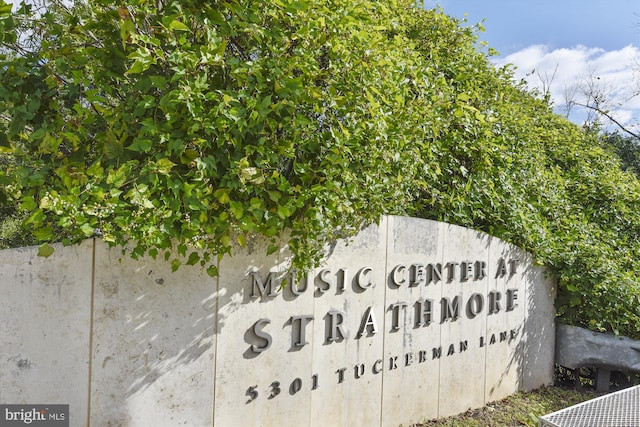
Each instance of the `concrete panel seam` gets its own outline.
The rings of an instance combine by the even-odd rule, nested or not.
[[[393,222],[395,226],[395,217],[388,217],[386,222],[384,243],[385,242],[384,276],[383,277],[387,278],[388,270],[387,272],[389,258],[390,234],[389,226]],[[386,313],[387,291],[387,285],[386,281],[382,284],[384,291],[382,297],[383,313]],[[384,388],[385,374],[383,371],[381,378],[380,385],[381,389],[380,398],[381,402],[384,402],[385,398]],[[386,341],[383,337],[382,342],[382,359],[384,360],[386,353]],[[382,322],[382,331],[386,331],[386,320],[387,316],[383,315]],[[379,410],[379,425],[382,427],[383,423],[383,411]]]
[[[218,345],[218,334],[220,310],[219,304],[220,288],[220,258],[217,256],[216,265],[216,269],[218,274],[215,279],[215,307],[216,307],[214,319],[214,339],[215,343],[214,348],[214,354],[212,363],[213,367],[212,374],[213,379],[212,384],[212,397],[213,395],[211,413],[211,423],[212,427],[215,427],[215,423],[216,419],[215,415],[216,403],[215,399],[216,397],[216,389],[217,379],[216,375],[217,369]]]
[[[91,417],[92,375],[93,353],[94,311],[94,303],[95,299],[94,296],[96,272],[96,239],[94,238],[92,242],[91,274],[90,310],[89,340],[88,377],[87,404],[87,418],[86,425],[89,427],[91,423]]]
[[[485,356],[484,359],[484,374],[483,379],[484,381],[482,389],[483,389],[483,401],[486,406],[487,402],[487,373],[488,369],[487,365],[488,357],[488,346],[485,346],[484,351]],[[493,237],[490,236],[488,246],[489,248],[487,256],[487,261],[488,265],[493,265],[493,261],[492,257],[493,251],[492,249]],[[485,322],[484,335],[488,337],[489,331],[489,322]],[[491,287],[491,283],[488,279],[487,286],[487,292]]]

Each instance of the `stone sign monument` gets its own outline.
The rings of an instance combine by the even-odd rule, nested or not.
[[[219,262],[219,277],[210,279],[200,267],[183,266],[176,274],[162,260],[132,260],[99,241],[87,241],[78,247],[58,248],[50,259],[37,258],[34,247],[0,252],[0,404],[69,404],[70,425],[175,426],[395,426],[455,414],[520,391],[552,383],[554,350],[554,281],[533,264],[530,255],[496,238],[466,228],[425,220],[390,216],[348,241],[337,241],[320,267],[308,272],[292,272],[285,244],[280,252],[266,256],[266,243],[254,240]]]

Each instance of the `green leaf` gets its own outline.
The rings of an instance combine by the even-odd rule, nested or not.
[[[212,277],[216,277],[219,275],[218,268],[214,265],[209,265],[209,266],[206,271],[209,276]]]
[[[186,264],[189,265],[194,265],[200,261],[200,254],[194,251],[190,253],[188,260]]]
[[[283,219],[288,218],[291,214],[291,212],[288,207],[287,207],[283,205],[279,205],[277,208],[277,213],[279,217]]]
[[[229,191],[226,189],[217,189],[214,193],[214,195],[218,200],[221,204],[226,204],[230,202]]]
[[[177,248],[178,253],[182,256],[186,256],[186,252],[187,248],[186,244],[179,244]]]
[[[145,70],[149,68],[150,63],[145,62],[138,60],[136,60],[132,65],[126,72],[125,74],[136,74],[144,72]]]
[[[82,232],[86,237],[90,237],[93,236],[95,231],[93,227],[86,223],[85,223],[80,226],[80,229]]]
[[[262,209],[263,207],[263,203],[261,199],[256,198],[252,198],[250,201],[250,205],[251,209]]]
[[[135,60],[133,64],[128,71],[125,72],[125,74],[137,74],[146,71],[149,67],[157,62],[156,58],[153,51],[145,47],[141,47],[129,55],[128,58]]]
[[[262,100],[258,106],[258,111],[260,115],[264,117],[265,116],[269,113],[271,109],[270,108],[272,101],[271,95],[266,95]]]
[[[33,211],[33,212],[27,219],[24,223],[28,225],[30,224],[34,226],[36,228],[41,227],[45,220],[46,220],[46,216],[42,209],[37,209]]]
[[[128,150],[136,152],[142,152],[146,153],[150,151],[154,143],[150,140],[137,138],[132,144],[125,148]]]
[[[33,196],[27,196],[22,199],[21,203],[20,208],[26,211],[31,211],[39,207],[35,200]]]
[[[178,20],[173,20],[170,25],[169,27],[171,30],[184,31],[190,31],[189,27],[182,22]]]
[[[12,8],[12,4],[7,3],[3,0],[0,0],[0,19],[2,19],[11,16]]]
[[[281,199],[282,195],[279,191],[266,190],[269,196],[269,199],[273,201],[273,202],[277,202]]]
[[[121,24],[120,29],[120,34],[123,46],[124,46],[129,39],[130,34],[134,33],[136,30],[134,22],[130,19],[124,19]]]
[[[279,246],[273,242],[269,244],[267,250],[267,255],[270,255],[274,253],[279,250]]]
[[[166,158],[162,158],[162,159],[156,161],[157,170],[162,174],[167,175],[169,174],[171,170],[176,164],[174,163],[170,160]]]
[[[45,244],[40,245],[38,249],[38,256],[46,258],[50,257],[55,251],[55,249],[47,243],[43,243]]]
[[[236,219],[240,219],[243,216],[244,212],[244,208],[242,202],[230,201],[230,210],[232,214]]]
[[[33,231],[34,236],[39,240],[43,241],[44,240],[50,240],[54,239],[55,236],[53,232],[53,228],[51,227],[43,227]]]

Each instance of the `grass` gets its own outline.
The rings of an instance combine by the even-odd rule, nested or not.
[[[482,408],[468,411],[460,415],[442,419],[428,421],[424,423],[415,425],[412,427],[449,427],[526,426],[537,426],[539,417],[596,397],[600,395],[591,390],[577,390],[569,388],[555,387],[548,387],[527,393],[520,392],[503,400],[491,403]]]

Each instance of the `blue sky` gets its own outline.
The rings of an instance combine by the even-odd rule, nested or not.
[[[532,45],[543,44],[552,48],[570,48],[578,45],[609,50],[620,49],[630,44],[640,45],[640,1],[636,0],[445,0],[430,0],[427,7],[439,4],[447,14],[462,19],[466,12],[469,23],[476,23],[484,20],[485,32],[481,37],[504,56]]]
[[[486,32],[480,34],[480,40],[485,41],[501,55],[493,60],[498,65],[512,64],[516,66],[516,77],[526,79],[531,87],[549,89],[557,111],[566,111],[567,100],[573,99],[577,101],[588,82],[595,82],[599,91],[606,93],[610,101],[607,107],[614,112],[617,119],[630,126],[640,119],[640,97],[635,94],[640,92],[639,75],[633,71],[640,68],[640,0],[426,0],[425,5],[428,9],[439,5],[445,13],[460,19],[466,18],[469,24],[482,22]],[[569,116],[575,121],[583,120],[584,114],[574,108]]]

